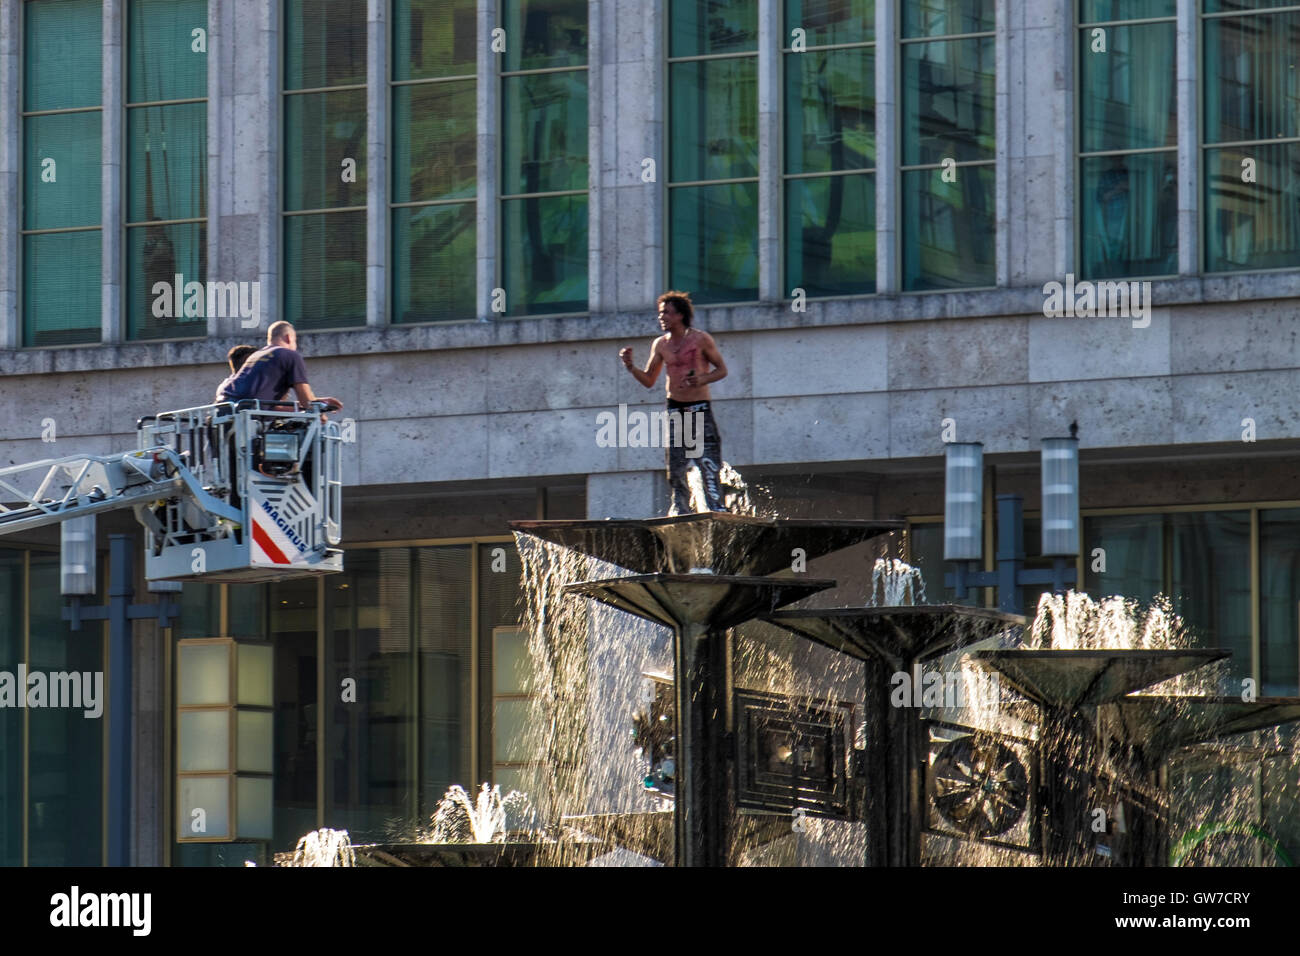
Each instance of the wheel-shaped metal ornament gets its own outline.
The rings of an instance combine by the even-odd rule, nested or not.
[[[968,837],[979,839],[1004,834],[1019,821],[1028,805],[1030,788],[1025,768],[1015,751],[998,741],[978,736],[967,736],[948,742],[937,754],[931,770],[935,808],[945,822]]]

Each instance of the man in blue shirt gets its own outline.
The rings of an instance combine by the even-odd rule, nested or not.
[[[306,410],[314,400],[334,406],[331,410],[339,411],[343,404],[335,397],[315,396],[309,383],[303,359],[297,348],[296,331],[288,321],[278,321],[267,330],[268,345],[248,356],[240,370],[225,384],[224,391],[227,400],[234,401],[253,399],[269,403],[280,402],[292,388],[300,406]]]

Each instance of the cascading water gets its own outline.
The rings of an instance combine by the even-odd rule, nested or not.
[[[927,603],[924,583],[920,569],[896,558],[886,557],[875,560],[872,573],[871,590],[867,604],[871,606],[909,606]]]
[[[292,861],[285,865],[296,867],[355,867],[355,857],[348,831],[323,828],[306,834],[299,840],[293,853]]]
[[[526,795],[513,790],[503,797],[499,787],[483,783],[473,802],[462,786],[454,785],[449,788],[433,813],[431,830],[422,842],[439,843],[476,843],[483,844],[504,842],[510,834],[520,834],[530,838],[535,828],[533,807]]]

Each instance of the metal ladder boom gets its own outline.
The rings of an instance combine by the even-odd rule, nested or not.
[[[0,500],[18,504],[13,508],[0,503],[0,536],[41,527],[77,517],[149,504],[188,496],[203,511],[214,517],[240,522],[241,512],[207,492],[173,449],[160,446],[105,456],[85,455],[51,459],[0,469]]]

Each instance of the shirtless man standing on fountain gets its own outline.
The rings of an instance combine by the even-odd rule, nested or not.
[[[669,515],[690,513],[690,491],[687,479],[687,449],[683,433],[694,436],[693,446],[698,447],[702,432],[703,450],[695,460],[699,467],[707,511],[724,511],[719,478],[722,461],[719,433],[711,411],[708,385],[726,377],[727,369],[714,340],[707,332],[691,328],[693,309],[688,293],[668,291],[658,297],[658,321],[665,334],[654,340],[649,359],[644,369],[635,368],[631,348],[624,348],[619,353],[624,365],[645,388],[653,387],[663,366],[667,366],[666,387],[669,429],[667,456],[667,475],[672,497]],[[694,417],[683,429],[687,414]]]

